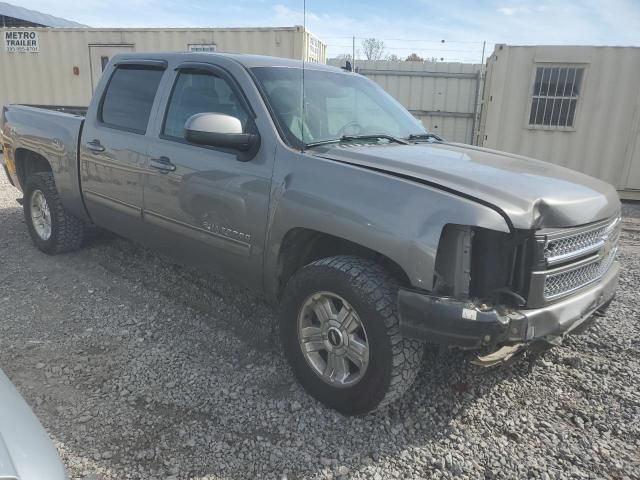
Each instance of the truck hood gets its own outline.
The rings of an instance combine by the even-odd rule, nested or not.
[[[620,202],[616,191],[611,185],[594,178],[560,166],[525,157],[467,145],[447,143],[420,143],[408,145],[359,145],[347,144],[314,149],[314,154],[329,159],[412,179],[489,204],[508,216],[514,227],[523,229],[577,226],[608,218],[618,213],[620,209]]]

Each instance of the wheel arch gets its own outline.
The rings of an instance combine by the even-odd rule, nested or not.
[[[410,282],[409,276],[399,264],[387,256],[377,251],[347,239],[316,230],[300,227],[296,227],[289,230],[284,236],[277,255],[276,279],[272,294],[275,300],[279,300],[288,281],[295,272],[306,265],[322,258],[344,255],[356,256],[374,261],[382,266],[402,285],[409,286]]]
[[[53,172],[50,162],[45,157],[38,153],[26,148],[17,148],[14,153],[14,157],[17,176],[20,186],[23,190],[27,179],[31,174],[39,172]]]

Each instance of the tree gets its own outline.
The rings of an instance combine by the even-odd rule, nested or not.
[[[387,56],[386,60],[391,61],[401,61],[401,59],[395,54],[391,54]]]
[[[373,38],[368,38],[363,40],[361,45],[364,53],[365,58],[368,60],[378,60],[382,59],[385,47],[384,42],[380,40]]]
[[[422,62],[424,61],[424,59],[416,54],[417,53],[411,53],[406,59],[405,61]]]

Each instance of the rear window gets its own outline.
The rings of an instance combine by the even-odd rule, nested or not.
[[[120,67],[113,73],[104,96],[99,118],[106,125],[121,129],[132,131],[136,133],[145,134],[154,99],[164,70],[135,67]]]

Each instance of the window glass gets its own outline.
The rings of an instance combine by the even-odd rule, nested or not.
[[[581,89],[584,68],[567,66],[561,67],[546,67],[538,66],[536,71],[531,100],[531,107],[528,124],[551,127],[574,127],[576,106]]]
[[[424,134],[425,130],[421,123],[394,99],[377,85],[363,76],[326,70],[309,69],[304,71],[304,110],[302,103],[302,70],[298,68],[268,67],[256,67],[252,69],[274,113],[274,119],[280,126],[289,143],[295,146],[319,141],[339,139],[343,136],[384,134],[404,138],[412,134]]]
[[[108,125],[134,131],[138,133],[145,134],[153,103],[163,71],[158,69],[132,68],[120,68],[116,69],[110,81],[103,102],[100,114],[101,121]]]
[[[248,115],[234,92],[225,79],[208,73],[198,72],[183,72],[178,75],[169,103],[163,133],[168,136],[179,138],[185,138],[184,126],[187,120],[195,114],[208,112],[226,114],[238,118],[245,130]]]

